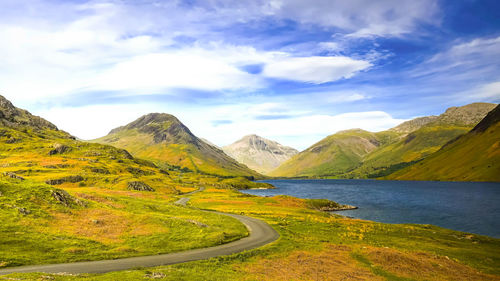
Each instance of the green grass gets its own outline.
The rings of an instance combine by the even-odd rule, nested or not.
[[[29,182],[1,181],[0,186],[1,197],[0,218],[2,222],[0,226],[0,262],[3,266],[95,260],[166,253],[211,246],[235,240],[247,235],[247,229],[235,219],[228,217],[175,205],[170,202],[176,198],[140,198],[127,195],[76,189],[70,191],[76,199],[81,193],[86,195],[79,198],[85,204],[65,206],[51,197],[53,187]],[[30,214],[22,214],[17,208],[29,209]]]
[[[132,270],[95,275],[64,276],[65,280],[148,280],[154,272],[164,280],[279,280],[280,276],[275,274],[280,270],[284,273],[298,270],[309,280],[317,278],[316,274],[328,269],[328,262],[346,263],[340,267],[354,274],[364,271],[374,276],[363,280],[379,277],[385,280],[455,280],[453,272],[469,271],[471,280],[496,280],[500,274],[500,240],[478,235],[472,235],[428,225],[396,224],[386,224],[345,218],[309,208],[306,200],[283,196],[269,198],[253,196],[230,190],[208,189],[202,192],[192,195],[191,206],[253,216],[265,220],[281,234],[279,240],[269,245],[250,251],[207,260],[154,268]],[[409,258],[421,257],[425,257],[418,266],[422,266],[421,272],[430,272],[432,277],[420,277],[418,269],[404,272],[394,271],[391,266],[398,268],[417,266],[412,263],[406,263]],[[396,254],[398,258],[388,263],[378,263],[368,254],[372,250]],[[39,278],[41,274],[13,274],[8,277]],[[332,248],[344,248],[345,254],[339,256],[337,252],[327,252]],[[324,255],[329,258],[314,259],[318,255]],[[302,264],[297,267],[297,257]],[[57,278],[64,278],[54,275],[49,275]],[[443,268],[447,270],[442,273]]]
[[[376,148],[375,144],[379,142],[375,134],[361,130],[348,130],[329,136],[302,152],[301,152],[285,162],[269,174],[270,176],[285,177],[323,177],[339,175],[343,174],[358,167],[362,162],[363,156]]]
[[[387,176],[387,179],[410,180],[430,180],[453,181],[500,181],[500,165],[498,160],[500,159],[500,124],[496,123],[484,132],[472,132],[460,138],[422,161]]]

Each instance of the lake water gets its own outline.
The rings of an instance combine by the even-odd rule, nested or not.
[[[276,189],[262,190],[248,190],[243,192],[262,196],[289,195],[302,198],[326,198],[344,204],[354,205],[360,208],[356,210],[340,211],[335,213],[357,218],[388,223],[412,223],[437,225],[441,227],[500,238],[500,183],[444,182],[390,181],[370,180],[270,180],[265,182],[275,185]]]

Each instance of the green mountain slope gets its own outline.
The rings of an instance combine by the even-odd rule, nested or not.
[[[500,106],[499,105],[468,133],[447,144],[442,148],[422,161],[389,175],[386,179],[409,180],[429,180],[452,181],[500,181]]]
[[[239,163],[227,155],[220,149],[200,139],[190,132],[190,130],[175,117],[168,114],[153,113],[141,117],[130,124],[112,130],[107,136],[94,140],[96,142],[111,145],[128,150],[135,156],[161,163],[187,168],[193,171],[224,176],[234,176],[261,177],[258,173]]]
[[[300,177],[330,176],[337,175],[352,170],[360,165],[364,156],[374,150],[380,145],[392,139],[391,133],[379,135],[359,129],[354,129],[336,133],[336,134],[329,136],[305,150],[294,156],[269,174],[273,176]]]
[[[328,177],[351,178],[363,178],[384,176],[414,163],[430,155],[438,150],[445,144],[472,129],[495,105],[487,103],[474,103],[465,106],[448,108],[446,112],[438,116],[421,117],[403,123],[398,126],[386,131],[374,133],[358,130],[337,133],[326,138],[284,163],[270,174],[274,176],[295,177]]]
[[[410,165],[430,155],[440,149],[444,144],[468,132],[491,110],[495,107],[495,104],[485,103],[473,103],[460,107],[452,107],[447,110],[442,115],[419,118],[406,122],[388,131],[392,131],[403,132],[400,139],[396,142],[383,146],[366,156],[361,166],[348,174],[347,177],[362,178],[383,176]],[[418,121],[419,125],[415,127],[415,121]]]

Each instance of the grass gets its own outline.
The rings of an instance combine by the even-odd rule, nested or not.
[[[247,235],[247,229],[236,220],[229,217],[178,206],[171,203],[175,198],[158,196],[148,197],[134,196],[133,192],[120,192],[108,190],[94,190],[90,188],[67,188],[73,200],[77,199],[82,205],[65,206],[52,197],[53,187],[29,182],[17,182],[1,181],[0,186],[1,198],[0,218],[2,222],[0,226],[0,265],[5,266],[69,262],[87,260],[111,259],[123,257],[148,255],[173,252],[216,245],[238,239]],[[28,214],[20,213],[19,208],[29,210]]]
[[[76,276],[63,276],[43,274],[11,274],[10,278],[41,278],[42,275],[61,280],[150,280],[155,276],[162,280],[341,280],[349,279],[364,280],[500,280],[500,240],[478,235],[449,230],[430,225],[394,224],[386,224],[347,218],[309,208],[306,200],[286,196],[266,197],[258,197],[227,189],[208,188],[204,191],[193,195],[189,204],[194,207],[247,215],[263,219],[273,226],[280,234],[280,239],[272,244],[250,251],[207,260],[154,268],[130,270],[105,274],[84,274]]]
[[[195,190],[201,185],[216,186],[220,188],[245,188],[265,186],[242,178],[223,178],[189,172],[172,166],[160,167],[150,161],[134,158],[125,151],[111,146],[72,140],[64,132],[49,130],[43,131],[26,128],[20,130],[5,128],[0,135],[0,254],[0,267],[33,264],[95,260],[166,253],[216,245],[234,240],[248,235],[246,228],[234,218],[207,213],[196,209],[177,206],[172,203],[179,198],[179,194]],[[142,182],[153,188],[155,192],[129,190],[128,182]],[[54,190],[63,195],[59,202],[54,195]],[[57,148],[66,147],[56,153],[50,152]]]
[[[240,193],[234,188],[256,188],[266,186],[249,182],[244,178],[217,177],[168,166],[158,166],[151,162],[130,157],[125,151],[110,146],[86,143],[65,138],[62,133],[50,131],[44,133],[6,129],[0,138],[0,218],[0,266],[95,260],[164,253],[214,245],[247,236],[245,227],[232,218],[199,211],[205,209],[251,216],[266,221],[279,232],[281,238],[271,244],[254,250],[207,260],[175,265],[102,274],[14,274],[0,277],[27,280],[148,280],[153,279],[176,280],[301,280],[344,279],[379,280],[500,280],[500,239],[449,230],[430,225],[388,224],[351,219],[316,210],[330,202],[304,200],[288,196],[260,197]],[[203,185],[206,190],[192,195],[187,207],[171,204],[184,192],[194,190]],[[131,181],[141,181],[154,188],[155,192],[128,190],[127,183]],[[83,180],[76,182],[67,182],[53,186],[45,184],[46,180],[62,179],[71,176],[80,176]],[[50,151],[63,145],[68,147],[63,152],[50,155]],[[53,193],[62,194],[63,200]],[[16,142],[6,141],[15,137]]]

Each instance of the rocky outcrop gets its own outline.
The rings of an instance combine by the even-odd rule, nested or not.
[[[424,117],[421,117],[417,118],[404,122],[399,125],[395,127],[390,129],[389,131],[394,131],[400,133],[409,133],[413,132],[430,123],[436,120],[437,120],[438,116],[428,116]]]
[[[5,174],[3,175],[14,179],[24,180],[26,179],[22,177],[15,174],[16,173],[10,172],[6,172],[2,173]]]
[[[84,179],[82,176],[78,175],[74,176],[69,176],[57,179],[50,179],[46,181],[47,184],[52,185],[59,185],[65,183],[75,183],[83,181]]]
[[[57,143],[53,145],[54,150],[53,148],[50,152],[49,150],[49,155],[63,154],[70,151],[72,149],[69,146],[58,143]]]
[[[133,182],[128,182],[127,187],[129,190],[144,191],[148,191],[152,192],[155,191],[154,189],[145,183],[138,181],[131,181]]]
[[[28,111],[20,109],[16,107],[8,100],[4,97],[0,95],[0,124],[9,127],[18,128],[24,126],[28,126],[33,127],[39,129],[47,129],[58,130],[56,126],[44,119],[40,117],[32,115]]]
[[[67,192],[63,190],[59,189],[54,189],[56,190],[51,190],[51,194],[54,199],[59,203],[67,207],[70,207],[74,205],[82,206],[86,206],[85,202],[78,199],[72,196]]]
[[[496,104],[488,103],[474,103],[459,107],[451,107],[447,109],[444,113],[438,116],[436,123],[440,123],[448,125],[452,125],[475,126],[479,122],[492,110],[496,107]]]

